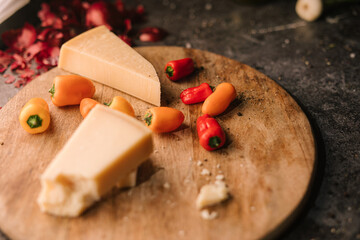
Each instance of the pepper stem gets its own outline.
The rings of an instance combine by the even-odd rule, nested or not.
[[[50,89],[49,88],[49,93],[51,93],[51,96],[54,97],[55,91],[55,85],[54,83]]]
[[[213,136],[215,137],[211,137],[209,140],[209,141],[208,145],[212,148],[215,148],[219,146],[221,143],[221,139],[217,136]]]
[[[151,125],[152,118],[152,114],[153,113],[149,112],[145,114],[144,120],[148,127],[149,126]]]
[[[174,72],[174,70],[171,66],[167,66],[165,73],[170,77],[172,77]]]
[[[32,115],[28,118],[27,123],[30,128],[37,128],[42,126],[42,119],[37,115]]]
[[[109,103],[104,102],[103,104],[107,106],[110,106],[112,103],[112,101]]]

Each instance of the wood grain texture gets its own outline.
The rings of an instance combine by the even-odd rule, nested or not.
[[[204,51],[174,47],[145,47],[136,49],[155,66],[162,84],[162,105],[178,108],[186,115],[182,128],[174,132],[154,136],[155,151],[139,169],[137,187],[126,190],[115,190],[88,210],[80,217],[72,219],[55,217],[42,213],[36,203],[40,188],[39,177],[49,163],[69,138],[82,119],[77,106],[58,108],[51,103],[48,91],[54,77],[65,72],[56,68],[32,81],[0,110],[0,228],[13,239],[200,239],[260,239],[273,234],[289,220],[305,196],[313,174],[316,153],[310,124],[302,110],[289,94],[273,81],[261,73],[239,62]],[[178,97],[182,90],[206,82],[215,86],[223,81],[232,82],[238,93],[238,97],[228,110],[216,118],[226,132],[228,140],[224,148],[214,152],[207,152],[199,145],[196,130],[196,118],[201,115],[201,104],[185,106]],[[222,204],[211,208],[219,213],[219,218],[212,220],[203,220],[194,204],[201,185],[214,181],[219,172],[223,174],[231,193],[231,198]],[[50,127],[44,134],[30,135],[23,130],[18,122],[18,115],[22,106],[32,97],[43,97],[49,103],[52,120]],[[203,69],[180,82],[172,82],[166,79],[162,69],[167,61],[191,56]],[[94,98],[102,102],[108,102],[117,94],[129,100],[139,118],[150,105],[114,89],[96,83],[96,93]],[[205,168],[211,172],[211,176],[202,176],[201,171]],[[170,183],[169,189],[163,187],[164,183]],[[198,160],[202,162],[202,166],[197,165]]]

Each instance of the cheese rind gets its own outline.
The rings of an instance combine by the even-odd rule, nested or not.
[[[62,45],[60,52],[59,62],[58,66],[63,69],[73,73],[78,74],[117,89],[160,107],[160,83],[156,72],[152,64],[143,57],[104,26],[100,26],[87,31],[70,40]]]
[[[78,216],[88,207],[108,192],[120,182],[127,178],[141,163],[147,159],[153,150],[152,137],[151,131],[139,121],[125,114],[98,104],[93,108],[74,133],[62,149],[53,160],[42,175],[41,180],[42,189],[38,199],[38,203],[42,211],[61,216]]]

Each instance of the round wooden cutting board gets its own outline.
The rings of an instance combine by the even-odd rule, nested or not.
[[[290,223],[304,201],[313,177],[316,158],[315,143],[310,124],[302,110],[286,91],[268,77],[244,64],[206,51],[176,47],[143,47],[136,50],[153,64],[160,78],[162,89],[162,105],[177,108],[185,114],[185,120],[180,129],[170,133],[154,135],[155,150],[148,160],[139,167],[137,186],[131,189],[115,190],[80,216],[74,219],[55,217],[41,212],[36,202],[40,189],[39,176],[69,138],[82,120],[78,106],[58,108],[51,103],[48,91],[55,76],[67,73],[56,68],[32,81],[0,110],[0,227],[11,239],[87,239],[149,239],[254,239],[274,237]],[[201,104],[184,105],[179,97],[182,90],[207,82],[214,87],[223,81],[232,83],[237,91],[237,98],[226,112],[216,118],[226,132],[227,140],[226,146],[217,151],[208,152],[199,145],[196,129],[196,120],[201,114]],[[21,128],[17,118],[21,108],[31,97],[43,97],[49,104],[52,122],[47,132],[37,135],[30,135]],[[216,175],[223,175],[231,193],[231,198],[209,210],[218,212],[218,218],[211,220],[204,220],[195,206],[195,200],[202,185],[215,182]],[[163,67],[169,60],[192,57],[199,68],[197,72],[179,82],[172,82],[165,77]],[[115,95],[121,95],[131,102],[139,119],[151,105],[140,100],[101,84],[95,83],[96,89],[95,99],[101,102],[109,102]],[[210,175],[201,175],[203,169],[210,170]]]

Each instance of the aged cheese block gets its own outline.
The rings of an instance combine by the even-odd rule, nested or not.
[[[104,26],[100,26],[83,33],[63,44],[60,51],[59,63],[59,67],[73,73],[78,74],[122,91],[155,105],[160,107],[160,83],[156,72],[152,64],[143,57]]]
[[[98,104],[93,108],[74,133],[62,149],[53,160],[41,176],[41,183],[42,189],[38,199],[38,203],[42,211],[61,216],[77,216],[120,182],[136,169],[143,161],[147,159],[153,150],[152,137],[152,132],[139,121],[125,114]]]

